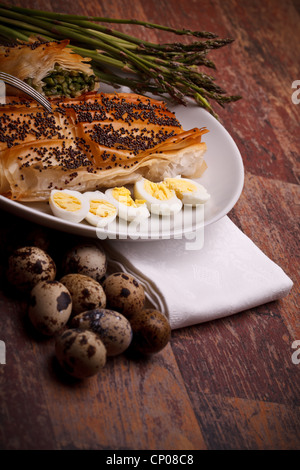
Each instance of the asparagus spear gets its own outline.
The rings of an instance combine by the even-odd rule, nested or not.
[[[134,91],[142,94],[150,92],[159,95],[166,94],[181,104],[187,104],[187,98],[192,98],[199,106],[203,107],[216,117],[218,117],[210,102],[214,101],[223,107],[228,103],[238,100],[240,96],[228,96],[224,90],[214,82],[214,78],[200,70],[200,66],[214,69],[215,65],[207,56],[210,50],[223,47],[231,43],[232,39],[219,39],[214,33],[203,31],[180,30],[161,25],[133,20],[60,14],[18,7],[10,7],[0,4],[0,14],[1,36],[6,39],[15,39],[25,41],[34,36],[39,36],[46,40],[55,40],[70,39],[69,48],[81,55],[92,59],[91,64],[96,75],[104,82],[115,86],[126,85]],[[178,42],[163,44],[152,43],[104,26],[98,22],[129,24],[133,24],[162,30],[179,35],[184,35],[196,37],[196,41],[186,44]]]

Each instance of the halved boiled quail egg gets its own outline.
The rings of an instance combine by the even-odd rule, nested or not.
[[[134,196],[137,198],[141,198],[145,200],[148,208],[151,213],[159,215],[170,215],[178,213],[182,207],[182,202],[178,198],[173,190],[168,188],[164,183],[155,183],[148,180],[144,178],[142,178],[134,184]]]
[[[89,210],[85,218],[89,224],[99,227],[103,227],[114,221],[117,215],[117,207],[108,200],[106,195],[98,190],[94,192],[87,192],[83,195],[89,200]]]
[[[54,215],[67,221],[77,223],[82,221],[86,216],[89,210],[89,202],[87,198],[82,194],[78,191],[74,191],[65,189],[63,190],[52,190],[50,195],[49,202],[50,207]]]
[[[131,193],[129,189],[125,187],[117,187],[106,190],[105,194],[110,202],[116,206],[118,210],[118,214],[119,218],[123,219],[129,222],[146,218],[150,216],[149,210],[148,210],[144,200],[134,199],[132,198]]]
[[[205,203],[210,199],[210,195],[207,191],[205,187],[194,181],[190,179],[184,178],[178,176],[174,178],[166,178],[163,182],[170,190],[174,190],[177,197],[181,200],[184,205],[189,204],[193,205]]]

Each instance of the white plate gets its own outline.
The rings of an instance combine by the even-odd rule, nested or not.
[[[71,223],[53,216],[48,203],[22,203],[10,200],[0,195],[0,207],[16,215],[45,226],[66,232],[92,238],[113,239],[151,240],[165,238],[177,238],[190,233],[194,233],[202,227],[213,223],[223,217],[232,209],[239,198],[243,188],[244,180],[244,171],[243,162],[239,151],[233,139],[224,127],[211,114],[190,102],[188,106],[171,106],[168,102],[168,107],[173,111],[185,130],[195,127],[205,127],[210,131],[202,137],[208,146],[205,158],[208,168],[200,179],[196,180],[206,188],[212,197],[204,206],[204,213],[201,208],[195,209],[185,208],[177,218],[168,220],[160,217],[151,216],[146,223],[136,227],[123,221],[116,221],[112,224],[102,229],[92,226],[85,222],[77,223]],[[114,90],[110,87],[104,86],[100,91],[110,92]],[[117,91],[128,91],[123,88]]]

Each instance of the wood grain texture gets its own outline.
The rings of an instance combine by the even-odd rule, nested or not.
[[[10,250],[25,243],[46,243],[52,254],[58,257],[71,238],[42,229],[39,238],[34,225],[1,211],[0,246],[1,276],[0,315],[0,339],[5,342],[7,363],[0,366],[0,449],[174,449],[181,450],[204,449],[300,449],[300,365],[292,362],[292,341],[300,340],[299,307],[299,158],[300,151],[299,120],[300,105],[292,103],[292,81],[299,79],[300,34],[299,27],[299,2],[272,0],[261,1],[215,0],[142,0],[78,1],[12,0],[11,4],[71,13],[131,18],[196,30],[210,30],[222,37],[233,37],[236,41],[229,47],[211,53],[218,69],[214,72],[217,82],[231,94],[243,94],[243,99],[218,111],[221,121],[237,143],[243,158],[245,169],[245,185],[241,197],[229,216],[244,233],[292,278],[294,286],[288,297],[227,318],[174,331],[171,342],[162,352],[147,360],[134,360],[126,355],[111,359],[100,375],[82,383],[62,375],[54,356],[53,339],[42,339],[32,330],[27,318],[27,304],[5,288],[5,261]],[[167,33],[120,24],[119,30],[157,42],[170,41]]]

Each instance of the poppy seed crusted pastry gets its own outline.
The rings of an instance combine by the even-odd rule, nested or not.
[[[0,194],[19,201],[39,201],[48,200],[51,189],[71,189],[83,192],[120,185],[132,184],[141,177],[146,177],[152,181],[159,181],[165,178],[180,175],[191,178],[199,177],[207,167],[203,157],[207,145],[201,141],[202,135],[209,131],[205,128],[195,128],[185,131],[172,112],[168,110],[164,102],[133,94],[118,94],[88,93],[79,99],[53,100],[53,113],[47,112],[35,102],[9,98],[6,104],[0,106]]]

